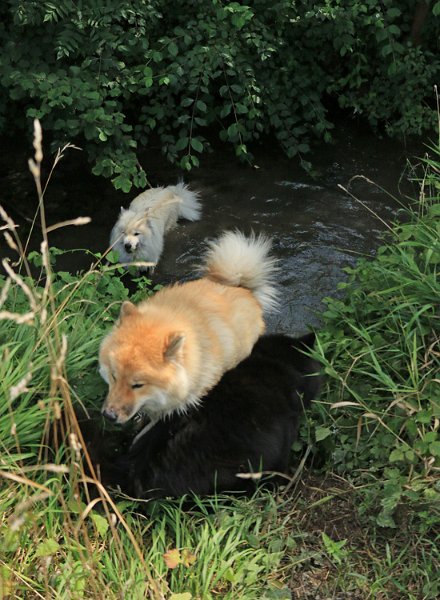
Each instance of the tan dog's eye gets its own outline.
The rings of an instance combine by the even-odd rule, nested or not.
[[[132,389],[135,389],[143,387],[145,385],[142,383],[136,383],[131,385]]]
[[[139,236],[140,234],[140,232],[134,232],[134,236]]]

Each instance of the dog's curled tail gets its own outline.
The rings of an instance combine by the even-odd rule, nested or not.
[[[205,276],[212,280],[225,285],[249,289],[265,311],[277,308],[277,292],[273,281],[274,275],[277,270],[277,260],[270,256],[271,240],[262,234],[258,235],[252,234],[248,237],[238,231],[224,232],[217,240],[210,242],[205,258],[205,264],[203,269]]]
[[[198,193],[191,190],[186,184],[180,182],[174,186],[170,186],[174,193],[180,199],[179,212],[179,217],[191,221],[195,221],[201,219],[201,210],[200,197]]]

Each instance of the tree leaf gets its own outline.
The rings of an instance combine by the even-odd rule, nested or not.
[[[188,139],[185,135],[185,137],[180,137],[176,144],[176,150],[179,151],[180,151],[187,147],[188,143]]]
[[[191,140],[191,144],[192,148],[198,152],[202,152],[203,150],[203,145],[198,138],[192,138]]]
[[[175,42],[171,42],[168,46],[168,49],[171,55],[175,57],[178,53],[178,48]]]

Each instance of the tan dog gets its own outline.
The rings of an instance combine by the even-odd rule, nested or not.
[[[275,289],[272,282],[276,261],[269,256],[270,241],[263,236],[247,238],[239,232],[226,232],[217,242],[212,242],[206,256],[203,278],[164,288],[137,306],[127,301],[122,304],[119,321],[103,341],[100,350],[100,373],[109,385],[109,392],[101,411],[108,419],[123,424],[140,411],[146,413],[154,423],[163,416],[177,411],[184,412],[188,407],[197,403],[219,381],[223,374],[249,355],[257,339],[264,331],[263,311],[275,305]]]

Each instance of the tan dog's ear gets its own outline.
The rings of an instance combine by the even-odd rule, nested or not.
[[[126,318],[130,316],[132,316],[138,313],[138,309],[137,308],[132,302],[128,301],[124,301],[122,304],[119,319],[121,321]]]
[[[183,333],[175,332],[169,336],[165,343],[163,353],[164,359],[168,361],[177,359],[182,351],[185,339],[185,335]]]

